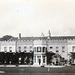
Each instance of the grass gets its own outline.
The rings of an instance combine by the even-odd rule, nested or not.
[[[0,74],[1,75],[60,75],[61,72],[61,75],[75,75],[75,65],[73,66],[68,66],[60,68],[50,68],[49,72],[47,67],[0,67],[0,71],[5,71],[5,74]]]

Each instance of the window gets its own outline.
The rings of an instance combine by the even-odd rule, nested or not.
[[[50,51],[52,51],[53,47],[50,47]]]
[[[62,49],[65,49],[65,46],[62,46]]]
[[[75,52],[75,46],[73,46],[72,49],[73,52]]]
[[[34,56],[34,63],[36,63],[36,56]]]
[[[30,46],[30,51],[32,51],[32,46]]]
[[[59,51],[59,49],[58,51],[59,47],[56,47],[56,51],[58,54]]]
[[[57,49],[56,52],[59,52]]]
[[[45,56],[43,56],[43,63],[45,63]]]
[[[32,46],[29,47],[32,48]]]
[[[41,59],[41,56],[37,56],[38,59]]]
[[[41,52],[41,47],[37,47],[37,52]]]
[[[65,46],[62,46],[62,52],[65,52]]]
[[[9,51],[12,52],[12,47],[9,47]]]
[[[63,49],[62,52],[65,52]]]
[[[28,47],[24,46],[24,50]]]
[[[4,52],[7,52],[7,47],[4,47]]]
[[[26,53],[26,50],[23,51]]]
[[[58,49],[58,47],[55,48]]]
[[[46,52],[46,47],[43,47],[43,52]]]
[[[32,50],[29,51],[32,53]]]
[[[50,47],[51,50],[53,47]]]
[[[26,52],[26,48],[28,47],[24,46],[24,52]]]
[[[34,47],[34,52],[36,52],[36,47]]]
[[[19,45],[18,49],[19,47],[19,52],[21,52],[21,47]]]
[[[23,58],[19,57],[19,63],[21,63],[21,59]]]

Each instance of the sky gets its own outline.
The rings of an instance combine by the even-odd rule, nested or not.
[[[43,32],[44,36],[48,36],[48,30],[52,31],[51,32],[51,35],[54,36],[75,36],[75,0],[0,0],[0,37],[1,37],[5,35],[19,36],[18,35],[20,32],[21,34],[21,35],[25,37],[30,36],[28,37],[33,36],[41,36],[41,32],[42,34]]]

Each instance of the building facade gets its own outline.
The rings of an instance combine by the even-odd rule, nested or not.
[[[73,65],[75,62],[75,56],[74,58],[75,54],[75,36],[58,36],[54,37],[49,35],[50,36],[36,37],[21,37],[21,34],[19,34],[19,38],[15,38],[15,37],[10,39],[7,41],[0,41],[0,64],[21,64],[39,66],[45,65],[44,66],[51,64],[57,65],[69,62],[70,64],[70,61]]]

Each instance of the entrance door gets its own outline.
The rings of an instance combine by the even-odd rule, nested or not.
[[[41,63],[41,59],[39,59],[39,66]]]
[[[41,64],[41,56],[37,56],[37,60],[39,65]]]

